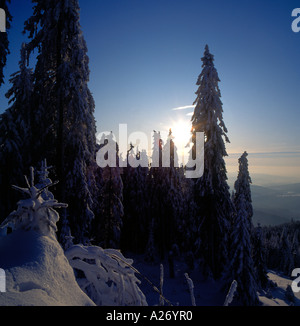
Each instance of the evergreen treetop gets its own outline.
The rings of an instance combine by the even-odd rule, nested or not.
[[[251,225],[252,221],[251,220],[253,215],[253,211],[251,193],[251,187],[252,181],[249,173],[248,164],[248,153],[244,152],[242,156],[239,159],[239,170],[238,177],[235,183],[235,189],[234,200],[235,206],[237,206],[239,202],[238,197],[239,199],[239,196],[243,195],[245,199],[245,203],[246,207],[245,208],[247,212],[249,222]]]

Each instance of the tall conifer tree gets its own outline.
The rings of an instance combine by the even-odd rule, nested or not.
[[[234,225],[231,238],[231,257],[227,267],[227,271],[225,277],[226,281],[231,283],[234,279],[238,282],[237,296],[238,304],[241,304],[245,306],[254,306],[259,304],[259,301],[257,293],[258,287],[256,281],[254,265],[252,258],[250,232],[247,208],[245,197],[242,193],[238,198],[235,204],[236,206],[236,212],[233,225]]]
[[[223,120],[223,111],[221,99],[221,93],[218,85],[220,81],[217,71],[214,65],[214,57],[209,51],[208,45],[206,46],[204,56],[202,59],[203,65],[203,69],[198,79],[197,84],[199,87],[196,93],[195,108],[192,123],[193,141],[195,145],[197,131],[205,133],[205,148],[204,171],[203,176],[195,181],[195,201],[198,207],[198,231],[199,239],[198,243],[197,254],[202,256],[206,270],[216,277],[220,276],[227,259],[227,247],[229,224],[232,213],[232,204],[229,191],[229,187],[227,183],[227,173],[224,159],[227,155],[225,142],[229,142],[227,134],[227,129]]]
[[[252,227],[252,222],[251,220],[253,213],[250,187],[251,179],[249,173],[247,155],[246,151],[239,160],[239,173],[234,187],[235,191],[233,195],[233,199],[235,210],[233,217],[232,230],[230,238],[230,256],[226,271],[224,274],[228,287],[234,279],[238,282],[237,296],[239,303],[248,306],[257,305],[259,302],[257,294],[258,286],[256,272],[252,256],[252,241],[251,237]]]
[[[265,289],[268,284],[268,279],[267,272],[266,257],[265,250],[266,252],[265,244],[264,242],[262,229],[260,225],[258,225],[254,232],[253,239],[253,260],[257,285],[261,288]]]
[[[242,156],[239,159],[239,172],[237,180],[235,184],[235,193],[233,199],[234,203],[238,200],[239,196],[243,195],[245,200],[245,207],[247,214],[247,219],[249,223],[249,225],[252,229],[253,206],[252,208],[251,186],[252,181],[249,173],[248,164],[248,153],[244,152]]]
[[[119,148],[117,143],[113,139],[113,135],[112,133],[106,137],[102,135],[102,143],[100,146],[100,150],[104,152],[107,166],[100,169],[97,173],[97,181],[99,185],[99,191],[97,200],[99,201],[98,214],[94,222],[94,233],[96,244],[102,246],[105,248],[112,248],[116,249],[120,248],[121,235],[123,224],[124,209],[123,204],[123,182],[121,176],[121,170],[119,166]],[[109,155],[109,151],[114,154],[111,156]]]
[[[148,233],[147,213],[149,209],[148,195],[146,185],[149,168],[148,170],[148,158],[145,151],[139,152],[140,151],[135,152],[132,144],[127,156],[127,162],[136,161],[141,164],[137,167],[133,167],[129,164],[125,169],[124,167],[122,177],[124,187],[123,194],[124,216],[123,220],[124,222],[122,232],[121,248],[124,249],[139,253],[143,253],[145,249]]]
[[[78,0],[33,0],[34,5],[34,14],[25,24],[25,29],[29,34],[30,41],[28,47],[29,54],[38,47],[37,63],[35,73],[34,106],[35,114],[32,129],[37,138],[35,151],[36,155],[33,164],[37,164],[41,159],[47,158],[48,162],[56,167],[56,175],[60,182],[57,197],[69,204],[69,208],[62,214],[67,216],[70,222],[70,226],[76,242],[86,242],[92,220],[94,216],[92,209],[93,205],[92,196],[93,188],[95,184],[92,171],[95,166],[96,139],[95,138],[96,130],[94,118],[94,102],[88,86],[89,76],[87,49],[82,33],[79,21],[79,5]]]

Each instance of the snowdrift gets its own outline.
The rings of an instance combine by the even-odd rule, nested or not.
[[[0,306],[94,306],[93,301],[81,290],[76,281],[73,270],[64,254],[63,250],[56,240],[39,234],[34,231],[26,231],[18,230],[9,235],[0,238],[0,267],[6,271],[6,293],[0,293]]]

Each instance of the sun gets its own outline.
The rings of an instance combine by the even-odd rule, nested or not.
[[[172,134],[174,138],[174,142],[176,145],[177,146],[181,145],[186,146],[189,141],[191,137],[191,124],[189,121],[179,120],[175,122],[174,121],[171,127],[172,131]]]
[[[189,150],[189,149],[186,148],[186,146],[189,142],[191,138],[191,130],[192,126],[190,121],[180,120],[176,121],[174,121],[171,126],[172,134],[174,138],[173,140],[177,149],[179,157],[182,157],[186,155]]]

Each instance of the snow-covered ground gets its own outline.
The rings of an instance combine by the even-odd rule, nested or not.
[[[0,293],[0,306],[91,306],[96,304],[80,288],[75,278],[74,272],[60,245],[54,238],[42,235],[34,231],[18,230],[9,235],[0,237],[0,267],[6,271],[6,293]],[[168,260],[164,262],[163,289],[163,295],[169,301],[164,304],[167,306],[169,302],[174,306],[192,306],[192,300],[185,274],[188,274],[194,285],[194,298],[197,306],[223,306],[226,296],[220,291],[221,284],[213,280],[205,280],[197,267],[191,271],[182,259],[178,258],[174,260],[175,278],[170,278]],[[159,263],[152,264],[144,261],[144,256],[126,254],[126,257],[134,259],[133,267],[141,273],[134,273],[141,282],[139,287],[145,296],[149,306],[159,305],[160,295],[152,287],[160,288],[161,272]],[[286,287],[292,284],[292,280],[271,270],[268,277],[276,285],[266,293],[260,293],[259,298],[263,306],[287,306],[291,304],[286,297]],[[294,305],[300,306],[300,294],[295,294]],[[123,280],[123,289],[125,284]]]
[[[278,272],[270,271],[268,274],[269,279],[275,283],[278,286],[271,289],[268,294],[264,293],[261,293],[259,297],[260,301],[262,302],[263,306],[290,306],[291,302],[288,301],[286,297],[286,291],[287,287],[292,285],[292,280]],[[295,299],[294,305],[296,306],[300,306],[300,293],[294,293]]]
[[[88,297],[79,287],[76,281],[73,270],[64,254],[63,250],[56,240],[41,235],[33,231],[16,231],[5,237],[0,237],[0,267],[5,270],[6,276],[6,293],[0,293],[0,306],[91,306],[95,304]]]
[[[225,296],[221,291],[221,284],[213,280],[205,280],[197,268],[192,271],[188,271],[186,265],[181,259],[175,260],[175,278],[172,280],[169,276],[168,262],[166,261],[164,265],[164,271],[165,271],[163,287],[163,294],[173,305],[186,306],[191,306],[191,300],[188,285],[183,273],[188,273],[194,284],[194,295],[197,306],[223,306],[225,300]],[[269,279],[276,285],[267,292],[259,292],[259,298],[262,306],[287,306],[292,305],[285,296],[287,287],[292,284],[292,279],[285,276],[280,273],[271,270],[268,274]],[[160,268],[159,264],[151,264],[144,261],[144,257],[133,255],[135,262],[133,265],[158,288],[160,283]],[[159,296],[146,281],[139,277],[142,281],[140,287],[146,297],[148,304],[152,306],[159,304]],[[300,306],[300,293],[295,293],[295,306]]]
[[[0,267],[5,271],[6,287],[6,292],[0,294],[0,306],[93,306],[97,305],[116,306],[147,306],[146,298],[138,286],[139,282],[135,275],[134,271],[130,268],[132,261],[123,257],[121,253],[115,250],[104,250],[99,247],[92,247],[74,246],[65,253],[55,238],[43,235],[35,231],[16,230],[10,235],[0,236]],[[82,274],[80,279],[75,278],[74,267]],[[83,280],[82,275],[87,276]]]
[[[186,263],[181,259],[175,259],[174,264],[175,278],[170,278],[168,260],[163,264],[164,268],[163,291],[164,297],[175,306],[191,306],[192,302],[188,284],[184,274],[187,272],[194,285],[194,295],[197,306],[221,306],[224,304],[225,298],[224,294],[220,290],[220,284],[212,280],[209,281],[204,279],[196,267],[193,271],[188,270]],[[158,263],[152,264],[144,261],[144,256],[133,255],[134,262],[133,266],[145,277],[148,279],[158,288],[160,287],[160,264]],[[140,287],[146,297],[147,301],[150,306],[159,305],[159,294],[153,290],[153,287],[141,277],[138,278],[142,281]],[[132,257],[128,253],[127,256]],[[166,307],[169,304],[165,303]]]
[[[95,304],[80,288],[75,278],[73,270],[61,247],[56,240],[39,234],[33,231],[17,231],[5,237],[0,237],[0,266],[6,271],[6,293],[0,293],[0,306],[90,306]],[[192,271],[188,270],[184,261],[178,258],[175,261],[175,278],[170,278],[168,262],[164,263],[163,292],[164,296],[173,306],[192,306],[192,301],[185,275],[187,272],[194,284],[194,295],[197,306],[223,306],[226,297],[220,290],[220,283],[210,280],[205,280],[197,268]],[[159,305],[160,297],[148,281],[158,288],[160,287],[160,263],[152,264],[144,261],[144,256],[128,255],[135,260],[133,265],[143,276],[135,274],[141,281],[140,288],[144,294],[149,306]],[[287,286],[292,284],[292,280],[270,270],[269,279],[278,285],[266,293],[260,293],[259,297],[263,306],[287,306],[291,304],[285,296]],[[295,294],[295,305],[300,307],[300,294]]]

